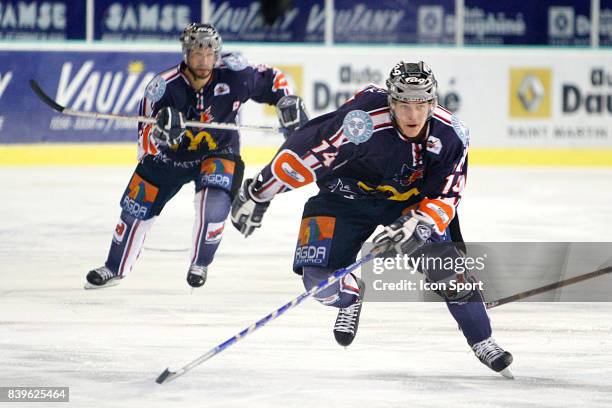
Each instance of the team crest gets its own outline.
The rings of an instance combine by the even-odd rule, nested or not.
[[[367,112],[360,110],[353,110],[346,115],[343,122],[343,132],[350,142],[357,144],[363,143],[369,140],[373,133],[373,120]]]
[[[423,178],[423,167],[421,166],[411,167],[404,163],[401,170],[399,174],[395,174],[393,180],[402,186],[408,186],[410,185],[419,179]]]
[[[460,140],[461,140],[464,146],[468,145],[469,135],[469,131],[468,129],[462,121],[458,119],[458,117],[452,114],[451,118],[451,122],[452,126]]]
[[[209,106],[205,111],[201,112],[200,113],[199,117],[199,121],[209,123],[213,121],[214,119],[214,117],[212,113],[211,112],[211,106]],[[228,88],[228,93],[229,91],[229,86]]]
[[[145,92],[145,97],[153,102],[156,102],[160,100],[164,94],[166,89],[166,80],[162,76],[158,75],[152,79],[146,87]]]

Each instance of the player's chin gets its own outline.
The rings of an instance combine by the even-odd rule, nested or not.
[[[412,138],[417,137],[421,129],[421,127],[417,125],[403,125],[402,127],[402,131],[405,136],[409,138]]]
[[[197,69],[192,69],[192,71],[195,75],[197,79],[207,79],[211,74],[212,70],[207,68],[195,68]]]

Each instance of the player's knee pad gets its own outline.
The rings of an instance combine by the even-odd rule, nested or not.
[[[145,220],[150,219],[154,216],[159,214],[164,203],[158,203],[158,198],[159,188],[143,178],[135,171],[120,201],[120,205],[123,211],[122,214],[140,220]]]
[[[238,191],[241,185],[244,174],[244,164],[240,156],[229,154],[220,154],[220,155],[207,158],[202,162],[200,175],[198,181],[198,190],[211,187],[228,191],[232,200]]]

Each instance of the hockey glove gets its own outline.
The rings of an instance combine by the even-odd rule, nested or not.
[[[261,227],[262,218],[271,202],[263,202],[255,198],[252,193],[252,188],[254,183],[254,179],[247,179],[242,186],[236,195],[232,203],[231,216],[232,223],[246,238],[257,228]]]
[[[277,115],[281,126],[281,130],[286,140],[291,134],[292,134],[306,123],[308,122],[308,115],[303,101],[299,96],[293,95],[288,95],[283,97],[277,102],[276,107]]]
[[[165,146],[174,145],[180,143],[185,132],[185,119],[183,113],[172,107],[165,107],[158,112],[156,116],[156,122],[152,130],[151,135],[153,139],[158,145]]]
[[[411,215],[405,215],[400,217],[391,224],[385,228],[383,232],[377,235],[373,240],[374,245],[372,251],[376,256],[388,253],[390,251],[400,255],[410,255],[422,246],[432,236],[433,226],[429,219],[413,211]]]

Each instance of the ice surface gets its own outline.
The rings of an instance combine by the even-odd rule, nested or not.
[[[119,211],[117,204],[133,168],[0,168],[0,386],[70,386],[70,406],[81,407],[339,407],[612,407],[612,303],[526,303],[505,305],[490,312],[497,341],[515,355],[513,382],[488,370],[475,359],[443,304],[397,303],[365,303],[360,330],[354,345],[345,350],[335,344],[331,331],[336,312],[310,300],[174,382],[160,386],[153,381],[167,367],[177,369],[303,291],[300,279],[289,270],[302,207],[312,188],[278,196],[265,216],[264,227],[246,241],[229,225],[205,287],[191,293],[185,282],[193,216],[193,187],[187,185],[168,206],[151,231],[135,268],[117,287],[86,292],[82,287],[87,270],[102,265]],[[501,168],[473,167],[460,211],[464,237],[471,241],[609,241],[612,222],[612,169]]]

